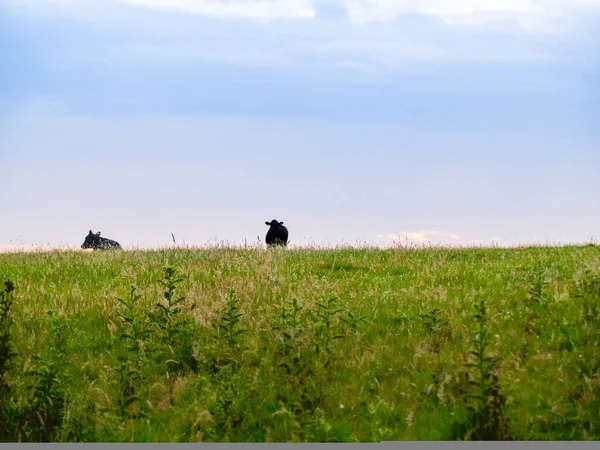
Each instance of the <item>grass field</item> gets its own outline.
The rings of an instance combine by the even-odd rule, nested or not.
[[[232,442],[432,440],[480,439],[547,440],[599,440],[600,432],[600,245],[573,247],[438,249],[244,249],[226,248],[112,252],[65,252],[0,254],[0,376],[0,436],[2,441],[228,441]]]

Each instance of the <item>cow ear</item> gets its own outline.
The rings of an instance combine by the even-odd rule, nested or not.
[[[283,222],[278,222],[282,225],[285,223]]]
[[[98,236],[100,236],[101,232],[99,231],[95,234]]]
[[[266,225],[270,225],[270,223],[269,222],[265,222]]]

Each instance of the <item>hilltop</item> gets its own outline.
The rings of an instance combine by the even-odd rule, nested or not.
[[[226,248],[112,252],[49,252],[0,254],[0,281],[13,283],[5,286],[0,347],[3,394],[1,440],[46,441],[321,441],[442,440],[466,439],[571,440],[600,439],[597,413],[600,409],[600,246],[589,245],[560,247],[429,249],[260,249]]]

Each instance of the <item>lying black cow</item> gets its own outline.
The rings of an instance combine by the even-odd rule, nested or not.
[[[273,220],[270,222],[265,222],[266,225],[270,226],[265,239],[266,243],[268,247],[275,246],[286,246],[288,239],[288,232],[287,227],[283,226],[283,222],[278,222],[277,220]]]
[[[91,248],[95,250],[122,250],[121,245],[117,242],[113,240],[101,237],[100,236],[100,231],[95,234],[90,230],[83,243],[80,248],[84,249]]]

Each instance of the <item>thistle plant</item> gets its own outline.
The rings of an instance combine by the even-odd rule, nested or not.
[[[15,290],[14,284],[9,280],[4,283],[4,287],[0,294],[0,393],[3,395],[8,387],[4,381],[4,375],[9,369],[10,363],[13,357],[16,356],[11,340],[11,329],[12,323],[11,310],[14,300],[12,292]]]
[[[433,341],[432,349],[434,353],[439,353],[444,337],[446,336],[448,324],[448,320],[443,317],[442,311],[439,307],[435,307],[420,315],[423,325],[427,331],[432,337]]]
[[[42,352],[31,357],[34,367],[24,373],[29,379],[27,386],[30,393],[29,405],[22,413],[22,432],[24,440],[38,442],[49,442],[55,440],[63,422],[63,412],[67,404],[68,376],[66,372],[68,365],[66,354],[66,348],[69,330],[63,317],[57,315],[50,310],[46,313],[48,325],[45,344]]]
[[[176,291],[177,287],[183,280],[177,276],[177,268],[167,265],[164,269],[164,278],[158,282],[165,288],[163,296],[165,298],[160,300],[155,304],[159,312],[155,322],[162,335],[163,341],[169,345],[179,332],[179,327],[181,319],[181,314],[183,306],[182,304],[186,296],[176,297]]]
[[[12,292],[16,289],[14,285],[10,280],[6,280],[3,288],[0,292],[0,441],[5,442],[13,440],[13,424],[16,411],[12,401],[11,387],[7,379],[8,378],[13,358],[17,356],[11,338],[11,328],[13,321],[11,314],[11,308],[14,301]]]
[[[118,399],[120,417],[141,417],[143,413],[128,413],[130,408],[139,398],[137,391],[142,380],[142,368],[147,360],[145,352],[145,338],[152,330],[144,328],[141,318],[136,306],[141,297],[137,292],[137,288],[132,285],[130,289],[130,297],[128,301],[117,297],[117,301],[125,306],[125,312],[118,316],[121,325],[119,338],[123,346],[120,350],[117,359],[119,363],[117,369],[119,389],[120,394]]]
[[[299,361],[299,356],[300,338],[303,336],[304,330],[301,324],[299,313],[304,309],[299,305],[297,298],[293,298],[289,305],[282,304],[273,329],[278,334],[277,341],[277,346],[280,357],[280,366],[289,374],[293,374],[295,363]]]
[[[344,308],[336,308],[337,297],[333,297],[316,303],[317,307],[315,331],[316,334],[315,339],[316,340],[315,345],[317,356],[324,350],[327,357],[325,364],[325,368],[329,365],[331,354],[332,354],[331,345],[332,340],[342,338],[343,334],[335,332],[336,318],[340,313],[344,311]]]
[[[529,290],[530,298],[534,305],[540,312],[540,317],[543,313],[551,317],[550,318],[561,332],[564,338],[560,343],[561,349],[568,350],[572,350],[575,346],[570,334],[563,322],[563,319],[556,314],[546,299],[546,290],[548,283],[546,280],[548,270],[538,263],[535,267],[533,273],[533,282]]]
[[[244,314],[240,312],[239,303],[236,293],[233,289],[230,289],[224,305],[221,310],[220,320],[216,323],[217,336],[224,336],[226,342],[229,347],[232,348],[238,345],[240,336],[246,331],[239,326],[240,321]]]
[[[487,309],[483,298],[474,303],[475,335],[471,342],[472,349],[469,353],[471,360],[465,364],[471,375],[470,384],[474,391],[466,396],[475,402],[467,406],[471,414],[471,425],[465,437],[476,440],[495,440],[508,438],[508,431],[507,424],[503,416],[504,397],[500,392],[497,361],[488,354],[488,347],[490,343],[490,335]]]

